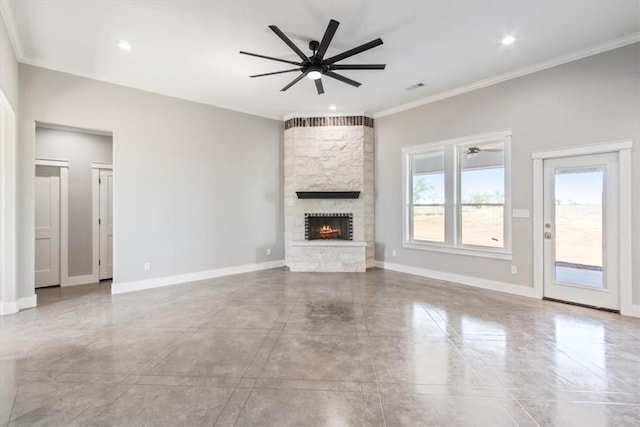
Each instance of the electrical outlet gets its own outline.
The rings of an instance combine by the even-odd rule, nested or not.
[[[396,250],[392,250],[392,255],[394,258],[397,254],[397,251]]]
[[[511,273],[512,275],[516,275],[517,273],[517,266],[513,265],[511,267]]]
[[[268,254],[266,255],[270,255],[272,254],[272,250],[271,248],[267,248],[266,253]]]
[[[145,262],[144,265],[144,270],[147,271],[151,270],[151,263],[149,262]]]

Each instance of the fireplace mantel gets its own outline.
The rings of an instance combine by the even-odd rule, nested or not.
[[[358,199],[361,191],[295,191],[299,199]]]

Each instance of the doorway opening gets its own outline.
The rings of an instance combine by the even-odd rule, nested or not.
[[[35,287],[56,286],[69,286],[93,283],[113,277],[113,138],[111,133],[46,124],[36,123],[36,198]]]

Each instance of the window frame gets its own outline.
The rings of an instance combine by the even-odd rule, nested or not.
[[[512,246],[511,236],[512,232],[511,221],[511,153],[510,149],[512,133],[511,129],[433,142],[402,148],[403,172],[403,235],[402,246],[406,248],[510,260],[512,256],[511,250]],[[502,248],[496,248],[485,246],[462,244],[461,237],[462,216],[461,189],[461,178],[460,151],[470,146],[491,144],[489,143],[504,143],[504,197],[503,220],[503,239],[504,243]],[[413,156],[431,153],[443,153],[444,158],[445,196],[445,242],[441,242],[417,240],[413,239],[413,229],[414,225],[413,216]]]

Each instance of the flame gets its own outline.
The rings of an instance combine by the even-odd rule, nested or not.
[[[330,226],[325,224],[321,226],[318,230],[318,234],[321,235],[328,235],[337,234],[339,237],[341,234],[341,230],[337,228],[335,229]]]

